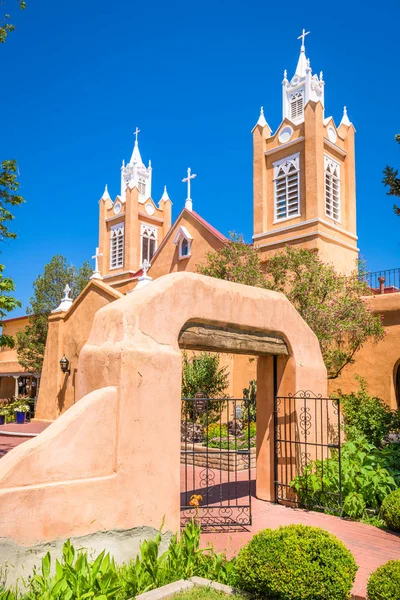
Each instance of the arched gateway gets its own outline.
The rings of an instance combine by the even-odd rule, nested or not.
[[[280,352],[277,363],[277,393],[283,396],[300,389],[310,389],[325,396],[327,382],[325,369],[317,339],[287,299],[281,294],[189,273],[169,274],[99,310],[96,314],[90,336],[80,355],[78,374],[78,402],[36,438],[17,447],[0,461],[0,536],[30,547],[38,542],[94,534],[100,531],[131,530],[145,526],[158,527],[165,517],[165,528],[175,532],[179,528],[180,496],[180,436],[182,360],[179,341],[193,322],[203,333],[210,326],[214,331],[243,332],[263,338],[265,333],[287,347],[287,354]],[[273,500],[273,390],[272,356],[259,352],[257,372],[258,389],[257,396],[257,496],[263,499]]]

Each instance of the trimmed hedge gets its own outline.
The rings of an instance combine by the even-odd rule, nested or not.
[[[236,566],[239,587],[251,593],[267,599],[276,600],[349,600],[356,573],[358,568],[350,551],[333,535],[322,529],[310,526],[298,525],[290,525],[274,530],[267,529],[255,535],[246,547],[241,549],[237,557]]]
[[[382,503],[381,508],[380,515],[383,520],[387,526],[391,529],[395,531],[400,531],[400,489],[399,489],[392,492],[385,497]]]
[[[400,600],[400,560],[392,560],[380,567],[371,575],[367,585],[367,594],[368,600]]]

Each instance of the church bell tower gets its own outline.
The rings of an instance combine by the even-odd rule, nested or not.
[[[267,260],[270,255],[290,245],[317,250],[319,256],[323,261],[334,265],[338,272],[349,275],[354,269],[358,255],[356,228],[356,210],[354,136],[355,130],[344,109],[342,120],[337,128],[332,117],[325,117],[325,83],[321,72],[319,76],[313,73],[305,51],[305,38],[309,32],[302,31],[300,54],[295,72],[290,81],[285,70],[282,85],[282,121],[274,134],[266,120],[263,107],[258,121],[253,130],[254,234],[254,244],[260,248],[262,260]]]

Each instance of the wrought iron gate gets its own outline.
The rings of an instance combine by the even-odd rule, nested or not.
[[[325,398],[306,391],[283,397],[275,397],[274,410],[275,444],[274,476],[276,501],[279,503],[342,514],[342,476],[341,453],[341,423],[340,400],[331,398]]]
[[[182,399],[181,445],[181,525],[183,526],[193,517],[204,527],[233,526],[251,525],[251,480],[252,468],[255,468],[255,425],[252,421],[252,401],[247,399],[214,399],[199,397],[188,399]]]

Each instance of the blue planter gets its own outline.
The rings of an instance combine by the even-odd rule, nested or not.
[[[21,412],[17,411],[16,414],[16,423],[19,424],[24,424],[25,422],[26,414],[25,412]]]
[[[5,423],[5,415],[0,415],[0,425],[4,425]]]

